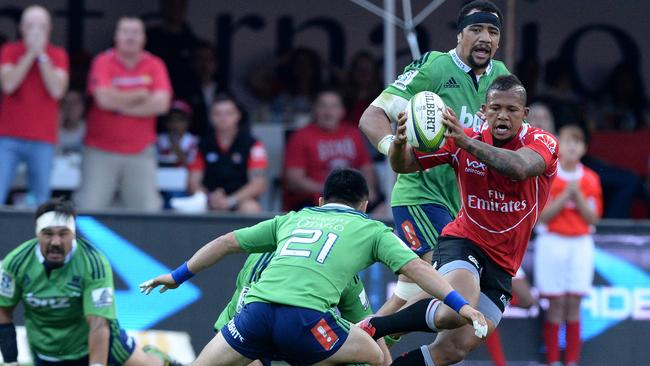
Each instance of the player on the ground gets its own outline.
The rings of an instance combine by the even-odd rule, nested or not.
[[[445,111],[443,121],[447,130],[445,147],[433,153],[419,153],[406,142],[405,114],[400,115],[397,135],[390,149],[390,165],[398,172],[411,172],[442,164],[449,164],[455,169],[463,206],[457,218],[445,228],[433,256],[435,267],[453,286],[487,317],[490,332],[496,327],[511,296],[511,281],[522,261],[532,229],[547,199],[551,183],[556,174],[558,145],[554,136],[542,130],[523,123],[527,114],[525,89],[515,75],[498,77],[488,88],[486,104],[481,108],[487,119],[479,131],[464,128],[450,108]],[[461,325],[460,318],[437,300],[424,299],[390,316],[371,318],[361,326],[375,337],[406,331],[429,331]],[[409,352],[395,360],[393,365],[448,365],[461,361],[467,353],[479,345],[481,340],[471,336],[471,329],[462,328],[441,332],[431,346]]]
[[[136,347],[134,340],[120,328],[115,312],[113,275],[109,262],[93,245],[76,236],[75,212],[71,202],[57,199],[53,199],[40,206],[36,212],[36,238],[30,239],[13,250],[2,260],[0,291],[0,349],[6,364],[17,364],[17,348],[15,328],[13,322],[13,310],[19,302],[23,302],[27,338],[36,366],[116,365],[137,366],[166,366],[171,363],[159,350],[150,347],[146,352]]]
[[[398,113],[404,111],[408,100],[419,92],[427,90],[437,93],[449,108],[455,111],[464,127],[478,129],[482,120],[476,115],[484,101],[487,88],[496,77],[509,73],[503,63],[492,59],[498,48],[503,22],[501,12],[491,1],[471,1],[460,10],[458,20],[457,47],[447,52],[428,51],[419,59],[408,65],[396,81],[384,90],[364,113],[360,121],[360,127],[369,139],[386,156],[393,138],[390,123],[397,121]],[[437,242],[439,234],[446,225],[453,220],[460,208],[460,199],[453,169],[447,165],[440,165],[429,170],[406,174],[399,174],[392,193],[391,205],[397,235],[425,260],[431,263],[431,253]],[[393,313],[422,290],[404,276],[400,276],[394,294],[377,314]]]
[[[585,135],[579,127],[574,125],[568,125],[561,128],[558,135],[562,148],[559,158],[558,176],[552,184],[549,201],[541,213],[535,243],[534,267],[536,284],[541,296],[549,299],[549,307],[546,313],[543,335],[546,348],[546,358],[549,365],[561,365],[558,333],[561,325],[566,322],[566,340],[565,365],[574,366],[578,363],[581,345],[580,334],[580,306],[582,297],[588,295],[591,289],[594,273],[594,242],[591,234],[602,213],[602,190],[599,177],[594,171],[582,165],[580,161],[586,152]]]
[[[368,188],[364,178],[358,171],[343,169],[333,171],[326,180],[323,197],[319,201],[322,207],[312,207],[264,221],[252,227],[241,229],[224,235],[205,245],[189,260],[172,273],[159,276],[142,284],[140,289],[147,294],[155,287],[162,285],[161,291],[177,287],[192,275],[216,263],[228,254],[244,251],[254,252],[275,251],[275,255],[260,278],[247,294],[242,311],[231,320],[200,353],[194,365],[244,365],[255,359],[270,357],[304,364],[331,365],[343,363],[368,363],[372,365],[382,365],[383,358],[379,347],[366,333],[341,318],[330,309],[339,302],[341,291],[359,271],[377,261],[384,263],[394,271],[406,274],[427,291],[459,312],[463,325],[470,321],[476,329],[476,335],[482,337],[488,329],[483,315],[469,306],[429,264],[421,260],[382,223],[370,219],[363,213],[367,205]]]
[[[244,300],[253,283],[257,282],[275,254],[274,252],[268,252],[264,253],[252,253],[248,257],[236,279],[236,288],[231,300],[220,314],[214,325],[214,331],[219,332],[244,306]],[[355,275],[345,288],[341,294],[340,299],[336,307],[342,318],[352,323],[356,323],[371,315],[373,311],[368,298],[365,292],[364,284],[359,276]],[[389,365],[392,360],[390,353],[383,340],[377,340],[384,356],[384,365]],[[250,364],[252,365],[269,364],[264,362]]]

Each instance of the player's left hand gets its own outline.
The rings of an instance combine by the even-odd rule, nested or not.
[[[174,280],[170,273],[164,274],[144,282],[139,285],[140,291],[146,295],[150,294],[152,290],[159,286],[162,286],[159,291],[161,294],[169,289],[174,289],[179,286]]]
[[[444,134],[445,138],[452,138],[455,142],[458,147],[463,148],[467,147],[467,141],[469,141],[469,137],[465,133],[463,127],[458,120],[456,114],[451,108],[447,107],[443,114],[443,119],[442,121],[446,128],[446,130]]]
[[[475,334],[478,338],[483,339],[487,337],[488,329],[487,322],[483,314],[469,305],[465,305],[460,309],[459,314],[470,322],[474,328]]]
[[[406,125],[407,117],[406,113],[403,111],[398,113],[398,117],[397,126],[395,136],[395,138],[392,143],[396,146],[401,147],[407,143],[406,130]]]

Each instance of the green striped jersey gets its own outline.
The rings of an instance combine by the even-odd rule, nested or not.
[[[111,320],[116,318],[113,278],[111,267],[105,256],[89,243],[79,238],[75,241],[63,267],[51,270],[49,277],[44,267],[38,239],[34,238],[22,244],[8,254],[3,260],[0,275],[0,307],[12,307],[22,301],[25,311],[25,323],[29,344],[32,351],[49,358],[62,360],[77,359],[88,354],[88,335],[89,329],[85,317],[89,315],[99,316]]]
[[[448,52],[429,51],[407,66],[397,80],[385,89],[379,98],[403,98],[403,105],[417,93],[425,90],[434,92],[440,96],[447,106],[452,108],[465,128],[479,129],[481,121],[476,114],[485,102],[487,89],[495,78],[502,75],[508,75],[509,71],[501,61],[493,60],[478,81],[470,74],[471,68],[462,61],[453,49]],[[452,215],[456,215],[460,208],[460,201],[455,174],[450,165],[444,164],[427,170],[408,174],[400,174],[393,189],[391,206],[405,206],[435,203],[447,207]],[[390,120],[396,120],[394,115]]]
[[[253,283],[243,303],[260,302],[267,302],[302,307],[324,312],[338,305],[343,291],[358,272],[376,262],[382,262],[395,272],[417,257],[387,226],[347,206],[338,204],[328,204],[322,207],[312,207],[264,221],[254,226],[235,231],[235,235],[241,247],[248,252],[276,252],[257,282]]]

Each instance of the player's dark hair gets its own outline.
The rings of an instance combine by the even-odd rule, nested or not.
[[[76,213],[73,202],[62,197],[53,198],[44,203],[37,208],[34,218],[35,220],[42,215],[47,212],[51,212],[51,211],[62,214],[67,216],[71,216],[76,217]]]
[[[513,74],[509,74],[511,75],[506,75],[497,77],[490,85],[487,90],[486,95],[486,99],[489,94],[493,91],[508,91],[514,89],[519,94],[522,99],[523,105],[525,106],[527,102],[527,95],[526,90],[521,81]]]
[[[463,18],[468,15],[469,12],[475,9],[483,12],[496,13],[501,23],[505,25],[503,16],[500,10],[493,2],[486,0],[475,0],[469,2],[462,7],[459,12],[456,25],[460,24]]]
[[[336,169],[330,173],[326,180],[323,195],[324,200],[329,203],[341,203],[356,207],[364,201],[368,199],[369,191],[366,180],[360,172],[353,169],[343,168],[341,169]]]
[[[208,115],[210,115],[211,111],[215,104],[226,102],[230,102],[234,104],[236,108],[241,114],[241,118],[238,125],[239,130],[246,131],[250,130],[249,116],[247,111],[241,102],[231,94],[226,92],[220,92],[214,96],[214,98],[210,107]]]
[[[320,88],[316,94],[316,99],[317,99],[323,94],[328,93],[335,94],[342,98],[342,93],[341,89],[334,85],[325,85],[324,87]]]
[[[586,137],[584,132],[582,128],[575,124],[569,124],[561,127],[558,133],[558,137],[565,135],[576,141],[583,142],[581,143],[586,143]]]

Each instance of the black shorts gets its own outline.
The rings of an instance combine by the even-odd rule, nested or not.
[[[442,275],[454,269],[452,265],[444,266],[455,261],[462,261],[468,263],[477,270],[480,280],[480,286],[481,292],[489,298],[500,310],[503,314],[505,308],[512,298],[511,292],[512,286],[512,276],[489,258],[480,247],[468,239],[448,236],[441,236],[435,249],[433,255],[434,269],[441,271]],[[456,268],[462,268],[461,265]]]

